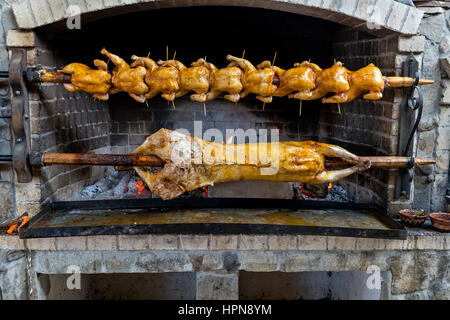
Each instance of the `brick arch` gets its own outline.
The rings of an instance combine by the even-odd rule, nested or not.
[[[80,8],[82,14],[91,14],[97,12],[102,12],[101,16],[111,16],[124,13],[163,8],[190,6],[242,6],[269,9],[288,12],[320,18],[372,33],[381,35],[393,32],[408,35],[413,35],[417,33],[423,14],[421,10],[390,0],[254,0],[248,1],[232,0],[107,0],[20,0],[12,5],[14,14],[19,28],[24,29],[31,29],[67,19],[66,8],[67,4],[76,5]]]

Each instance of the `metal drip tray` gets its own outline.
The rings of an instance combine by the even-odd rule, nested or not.
[[[33,218],[20,230],[20,238],[56,237],[86,235],[129,234],[289,234],[322,235],[379,238],[407,239],[406,229],[387,215],[381,208],[368,204],[362,204],[318,201],[274,199],[208,198],[184,198],[165,201],[158,199],[146,199],[58,202],[52,203]]]

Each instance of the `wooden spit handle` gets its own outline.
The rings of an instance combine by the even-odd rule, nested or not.
[[[398,156],[361,156],[360,158],[361,162],[370,161],[370,167],[383,168],[408,168],[411,164],[414,166],[426,165],[430,164],[434,164],[437,162],[435,160],[419,158],[404,157]],[[339,158],[327,158],[325,164],[325,166],[328,170],[333,169],[339,169],[351,166],[356,165],[356,161],[350,161]]]
[[[150,155],[122,154],[93,154],[71,153],[44,153],[42,157],[42,165],[45,166],[57,164],[87,165],[101,165],[106,166],[110,165],[115,166],[128,166],[126,167],[140,166],[159,167],[164,166],[164,162],[159,157]]]
[[[406,77],[401,77],[394,76],[390,77],[384,77],[385,82],[387,86],[395,88],[400,87],[411,87],[413,84],[415,80],[414,78]],[[419,79],[418,85],[424,85],[433,84],[435,80],[425,79]]]
[[[61,72],[47,72],[44,70],[40,70],[40,78],[41,82],[58,83],[71,83],[71,81],[72,75],[63,73]]]
[[[65,153],[44,153],[40,160],[40,164],[32,163],[32,165],[37,165],[46,166],[58,164],[85,165],[92,165],[115,166],[116,170],[128,170],[135,166],[160,167],[164,166],[165,162],[156,156],[150,155],[122,154],[99,154]],[[435,160],[405,157],[387,156],[368,156],[366,157],[360,157],[361,162],[370,161],[371,167],[382,168],[400,168],[409,167],[412,160],[414,166],[432,164],[436,162]],[[348,167],[357,164],[353,161],[344,160],[340,158],[327,158],[325,164],[328,170]]]

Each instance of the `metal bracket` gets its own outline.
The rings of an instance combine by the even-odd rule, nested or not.
[[[408,168],[400,169],[396,181],[395,194],[395,198],[403,197],[409,199],[410,197],[411,185],[413,177],[413,165],[412,144],[413,138],[421,119],[423,107],[423,97],[421,88],[418,85],[420,74],[418,70],[419,68],[419,63],[411,53],[403,64],[403,76],[416,79],[410,88],[403,89],[405,90],[405,95],[400,106],[399,134],[398,143],[398,156],[404,156],[411,157],[411,166]],[[414,121],[415,111],[417,109],[417,115]]]
[[[28,158],[30,151],[30,137],[29,114],[28,93],[23,75],[27,68],[26,50],[19,48],[12,48],[9,70],[9,78],[11,93],[11,120],[13,132],[13,166],[16,173],[18,182],[30,182],[32,179],[31,167],[30,169]]]

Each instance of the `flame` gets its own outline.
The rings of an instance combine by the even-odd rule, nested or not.
[[[203,191],[204,189],[205,194],[205,198],[208,198],[208,190],[206,186],[202,187]]]
[[[18,231],[20,231],[21,227],[29,221],[29,217],[27,216],[23,216],[22,218],[22,222],[18,227]]]
[[[15,224],[11,226],[10,227],[7,231],[8,234],[12,234],[17,226],[19,224]]]
[[[328,185],[328,190],[331,190],[333,188],[333,184],[331,181]]]
[[[29,220],[29,218],[27,215],[23,215],[25,216],[22,216],[18,223],[11,225],[7,231],[7,234],[11,234],[15,232],[15,231],[19,232],[22,226],[26,224]],[[17,231],[16,229],[17,227]]]
[[[138,182],[134,184],[137,189],[137,194],[140,195],[144,192],[145,188],[145,187],[142,181],[140,180],[138,181],[136,181]]]

